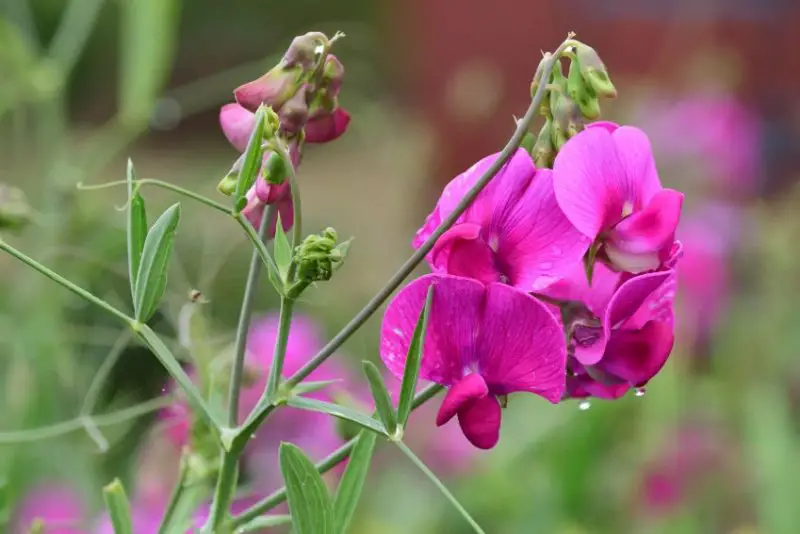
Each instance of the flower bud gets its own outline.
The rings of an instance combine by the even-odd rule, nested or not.
[[[552,74],[551,88],[549,95],[549,101],[548,105],[550,114],[553,113],[561,96],[567,94],[567,80],[564,76],[561,62],[559,59],[554,66]]]
[[[317,50],[327,38],[322,34],[318,32],[310,32],[303,35],[295,37],[284,55],[282,61],[286,66],[291,67],[298,66],[305,70],[307,70],[313,67],[317,54]]]
[[[231,168],[219,183],[217,186],[217,190],[225,196],[232,196],[235,192],[238,180],[242,167],[244,159],[244,155],[241,155],[233,164]]]
[[[584,122],[579,108],[575,102],[568,96],[564,95],[556,101],[556,105],[553,110],[553,134],[552,139],[556,150],[560,150],[568,139],[576,135],[584,128]]]
[[[297,91],[302,82],[304,71],[299,67],[288,67],[280,63],[258,79],[244,84],[233,90],[237,104],[254,113],[262,103],[271,107],[275,110],[279,110]]]
[[[297,134],[302,130],[309,118],[309,110],[307,100],[309,86],[304,83],[293,96],[283,105],[278,114],[280,118],[281,131],[290,134]]]
[[[551,168],[555,157],[555,148],[553,142],[553,122],[548,118],[540,131],[531,152],[536,168]]]
[[[4,184],[0,184],[0,230],[5,229],[16,230],[20,229],[28,224],[32,217],[31,210],[23,191],[15,187],[9,186]]]
[[[600,107],[597,95],[592,87],[587,84],[581,73],[578,60],[573,60],[570,65],[567,83],[567,93],[570,97],[579,107],[582,114],[586,119],[595,120],[600,117]]]
[[[344,68],[341,62],[333,55],[327,55],[323,69],[323,83],[330,98],[335,98],[338,94],[341,88],[343,82],[344,72]]]
[[[277,185],[283,184],[286,180],[288,175],[287,168],[287,164],[285,158],[277,152],[271,151],[265,156],[261,169],[261,176],[268,184]]]
[[[595,92],[599,96],[610,98],[616,97],[617,92],[607,73],[606,67],[595,50],[587,45],[580,43],[576,47],[576,55],[579,63],[582,76]]]
[[[329,227],[320,235],[309,235],[296,250],[295,258],[298,268],[298,278],[306,282],[326,281],[330,279],[334,271],[342,265],[350,242],[346,241],[337,245],[338,236],[335,230]]]

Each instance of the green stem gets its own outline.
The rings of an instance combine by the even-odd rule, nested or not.
[[[78,430],[85,428],[86,415],[81,415],[73,419],[43,427],[24,430],[5,432],[0,432],[0,445],[19,444],[37,442],[42,440],[58,438]],[[160,396],[137,405],[107,414],[92,416],[91,419],[95,427],[111,426],[122,423],[161,409],[175,402],[175,398],[170,396]]]
[[[545,85],[541,82],[525,115],[518,123],[515,131],[497,158],[459,202],[452,213],[441,223],[427,240],[420,246],[383,287],[348,324],[311,359],[287,381],[287,386],[292,387],[303,380],[338,349],[355,332],[372,316],[424,259],[441,236],[450,229],[492,179],[512,157],[521,144],[524,137],[536,117],[546,90]],[[543,69],[542,79],[548,79],[556,62],[565,49],[570,46],[571,40],[566,40],[550,58]]]
[[[284,487],[274,492],[232,519],[231,524],[232,529],[239,527],[258,517],[282,503],[286,500],[286,488]],[[329,471],[348,458],[357,442],[357,438],[353,438],[320,462],[316,464],[318,471],[323,474]],[[432,384],[416,395],[412,404],[412,410],[418,408],[444,389],[436,384]],[[274,410],[274,405],[269,405],[269,411]]]
[[[179,469],[178,479],[171,493],[170,498],[165,513],[157,534],[166,534],[170,531],[171,523],[185,490],[189,473],[189,464],[185,452],[182,452]]]
[[[273,277],[276,281],[281,279],[277,266],[263,241],[259,238],[258,233],[243,215],[241,213],[232,215],[238,224],[243,228],[259,256],[262,262],[272,274]]]
[[[265,394],[266,399],[271,401],[277,392],[283,368],[288,342],[294,305],[294,300],[282,296],[281,300],[278,331],[272,363],[270,369],[269,377]]]
[[[294,167],[291,163],[291,157],[289,154],[290,163],[289,167],[290,169],[289,174],[290,192],[292,197],[293,215],[292,242],[291,240],[292,251],[301,244],[303,238],[302,233],[302,214],[300,193],[296,177],[296,171]],[[294,281],[297,265],[293,258],[289,267],[287,275],[287,283],[291,285]]]
[[[396,445],[433,483],[445,496],[472,527],[475,532],[479,534],[485,534],[485,532],[470,515],[441,481],[414,452],[401,441],[395,441]]]
[[[155,179],[146,178],[134,180],[133,183],[137,185],[151,185],[177,193],[181,195],[199,202],[218,211],[220,211],[228,215],[232,215],[230,208],[204,196],[174,184]],[[77,188],[81,190],[98,190],[119,185],[127,185],[127,180],[119,180],[101,184],[89,185],[78,183]]]
[[[130,341],[132,334],[129,330],[125,330],[119,336],[114,344],[111,348],[98,369],[89,387],[83,402],[80,412],[81,415],[88,415],[93,411],[106,380]]]
[[[12,256],[49,278],[53,281],[71,291],[85,300],[98,306],[121,320],[130,326],[135,323],[133,319],[104,300],[96,296],[51,270],[32,258],[26,255],[0,238],[0,249],[8,253]]]
[[[105,0],[72,0],[67,7],[55,35],[51,41],[48,53],[58,64],[62,70],[61,74],[65,79],[79,58],[90,35]]]
[[[243,449],[239,443],[235,443],[231,450],[222,452],[222,464],[216,485],[211,507],[211,512],[202,532],[210,534],[218,532],[222,523],[228,518],[228,510],[234,496],[238,475],[238,463],[239,457]]]
[[[254,248],[251,259],[243,297],[235,339],[235,357],[228,390],[229,409],[228,416],[228,427],[235,427],[238,423],[239,402],[246,350],[246,341],[251,319],[253,302],[257,289],[261,266],[260,255],[258,249]],[[269,223],[275,210],[274,206],[270,205],[264,211],[257,236],[258,241],[263,243]]]

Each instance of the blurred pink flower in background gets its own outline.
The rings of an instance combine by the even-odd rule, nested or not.
[[[85,504],[79,494],[69,486],[53,484],[54,485],[42,485],[34,489],[27,494],[16,510],[12,520],[12,534],[27,534],[33,522],[39,520],[44,522],[44,534],[83,534],[87,531],[83,527],[85,520]]]

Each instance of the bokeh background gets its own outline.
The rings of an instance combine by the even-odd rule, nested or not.
[[[301,311],[332,336],[388,278],[410,251],[409,241],[446,181],[478,159],[500,148],[527,106],[529,82],[544,50],[553,50],[570,29],[601,53],[621,96],[603,107],[605,118],[638,125],[652,137],[663,183],[687,193],[680,235],[687,251],[680,267],[678,344],[668,365],[641,397],[631,395],[619,401],[551,406],[539,399],[511,398],[500,444],[490,452],[469,451],[454,433],[433,428],[431,417],[420,416],[411,431],[422,455],[490,534],[676,533],[787,534],[800,532],[800,426],[800,304],[798,155],[800,151],[800,5],[790,0],[561,0],[256,1],[174,0],[0,0],[0,182],[22,188],[33,209],[33,223],[19,234],[4,236],[27,253],[127,310],[123,204],[124,189],[78,190],[75,185],[123,180],[126,156],[133,157],[139,176],[174,182],[214,197],[216,184],[237,155],[218,129],[217,112],[236,86],[268,70],[294,35],[310,30],[347,32],[335,50],[348,71],[341,100],[354,116],[349,132],[338,142],[309,149],[300,174],[307,231],[332,226],[355,239],[345,267],[331,281],[304,295]],[[170,422],[153,411],[169,391],[166,374],[148,351],[127,339],[118,323],[7,256],[0,257],[0,532],[27,532],[20,519],[49,514],[64,522],[44,532],[91,532],[102,507],[100,487],[120,475],[136,500],[157,492],[177,469],[177,450],[167,439]],[[233,222],[185,200],[166,299],[153,327],[180,347],[180,314],[193,288],[210,300],[201,308],[220,347],[232,339],[249,255],[247,243]],[[420,473],[387,446],[374,464],[353,533],[470,533],[468,525]],[[378,315],[336,357],[356,378],[359,360],[376,358]],[[145,189],[151,215],[176,199],[160,190]],[[269,314],[277,301],[265,283],[256,303],[259,313]],[[357,397],[364,383],[354,378],[349,393]]]

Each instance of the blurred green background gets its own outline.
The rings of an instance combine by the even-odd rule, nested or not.
[[[570,29],[602,54],[621,96],[603,109],[606,118],[641,126],[652,138],[663,183],[687,192],[680,237],[687,250],[680,272],[678,343],[669,364],[640,398],[631,394],[618,402],[566,403],[555,408],[538,399],[511,399],[498,448],[465,455],[441,475],[488,533],[675,533],[786,534],[800,532],[799,482],[800,338],[800,275],[795,247],[800,231],[797,203],[800,61],[789,51],[799,48],[800,9],[792,1],[682,2],[635,1],[411,0],[389,2],[347,1],[0,0],[0,182],[22,188],[33,209],[33,223],[21,233],[3,236],[22,250],[121,308],[128,309],[121,188],[82,192],[75,185],[123,180],[126,157],[134,158],[139,176],[170,181],[211,196],[236,155],[218,129],[217,112],[236,86],[260,75],[274,64],[293,36],[311,30],[347,33],[335,50],[348,72],[341,100],[354,116],[349,132],[337,142],[307,150],[301,173],[306,232],[334,225],[341,235],[356,237],[345,266],[331,281],[306,294],[301,307],[332,335],[379,289],[410,251],[409,241],[446,181],[484,155],[500,148],[527,104],[528,84],[544,50],[553,49]],[[109,414],[159,397],[168,380],[159,364],[144,348],[121,341],[122,329],[114,320],[4,255],[0,259],[0,532],[11,532],[16,510],[32,488],[66,484],[86,501],[88,522],[101,508],[100,487],[119,475],[133,488],[174,467],[175,456],[145,455],[159,439],[153,412],[102,428],[94,440],[77,416],[87,415],[86,394],[92,388],[91,414]],[[165,303],[153,326],[167,338],[177,338],[179,313],[191,289],[198,289],[211,301],[203,307],[222,340],[232,338],[250,250],[235,223],[185,201]],[[354,533],[468,533],[469,528],[440,494],[399,455],[386,451],[387,460],[375,464]],[[348,365],[376,357],[378,315],[343,348]],[[175,199],[162,191],[144,188],[153,215]],[[277,300],[263,283],[256,308],[267,313]],[[105,380],[89,388],[105,360],[119,357]],[[437,442],[437,431],[428,419],[413,430]]]

